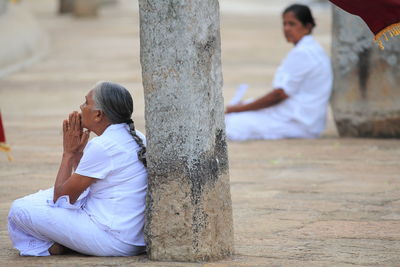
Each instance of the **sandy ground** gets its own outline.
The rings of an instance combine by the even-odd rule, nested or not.
[[[76,19],[70,16],[56,16],[56,1],[44,0],[26,1],[21,4],[34,12],[43,28],[50,34],[51,46],[45,58],[30,67],[8,76],[0,80],[0,104],[9,144],[13,147],[14,162],[8,162],[5,155],[0,154],[0,266],[11,264],[18,266],[79,266],[83,265],[104,266],[125,265],[148,266],[390,266],[400,266],[400,187],[399,172],[400,142],[395,140],[358,139],[338,138],[331,115],[328,127],[322,138],[315,140],[256,141],[241,143],[229,143],[230,171],[235,233],[235,255],[227,260],[211,263],[173,263],[151,262],[145,257],[110,258],[88,257],[79,255],[41,258],[19,257],[7,237],[6,216],[12,200],[40,189],[52,186],[58,167],[62,146],[61,122],[71,110],[77,110],[88,90],[97,80],[110,80],[123,84],[132,91],[135,101],[135,120],[138,128],[144,130],[143,97],[139,59],[138,11],[136,1],[121,1],[120,5],[103,8],[98,19]],[[269,90],[274,71],[291,46],[285,43],[280,30],[280,11],[290,1],[240,0],[222,0],[221,7],[222,56],[225,100],[230,99],[239,83],[248,83],[251,87],[245,97],[255,97]],[[314,34],[328,52],[330,48],[330,11],[328,7],[314,6],[318,26]]]

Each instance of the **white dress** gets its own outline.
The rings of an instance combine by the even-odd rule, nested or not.
[[[15,248],[19,250],[21,255],[38,256],[49,256],[48,248],[55,242],[81,253],[89,255],[104,256],[127,256],[139,254],[144,251],[145,245],[143,230],[144,224],[145,201],[147,186],[147,170],[137,157],[138,146],[128,131],[128,127],[125,123],[110,125],[103,134],[90,140],[85,148],[83,156],[75,172],[81,175],[98,178],[79,198],[72,206],[69,202],[69,196],[61,196],[55,204],[53,200],[53,188],[36,193],[14,201],[10,210],[8,220],[8,226],[9,234]],[[144,139],[144,135],[137,133]]]
[[[289,53],[278,68],[274,78],[273,85],[274,89],[282,88],[289,97],[285,100],[278,104],[268,108],[252,111],[226,114],[225,119],[227,137],[231,140],[240,141],[254,139],[310,138],[314,138],[318,137],[325,127],[326,123],[327,109],[332,86],[332,70],[330,61],[323,49],[314,39],[311,35],[305,35]]]

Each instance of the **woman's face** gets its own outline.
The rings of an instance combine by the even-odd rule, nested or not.
[[[91,126],[93,123],[94,118],[95,120],[95,114],[93,96],[93,91],[91,90],[85,97],[85,101],[84,103],[80,105],[81,113],[81,121],[82,127],[87,129],[91,130]]]
[[[300,20],[297,19],[295,15],[292,11],[290,11],[283,14],[283,30],[285,37],[287,41],[296,45],[302,38],[304,36],[311,33],[311,23],[306,26],[303,25]]]

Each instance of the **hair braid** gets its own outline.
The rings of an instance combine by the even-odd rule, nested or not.
[[[98,82],[93,90],[93,99],[95,103],[96,108],[103,111],[112,124],[127,123],[129,127],[129,131],[133,138],[136,142],[140,149],[137,154],[140,161],[147,167],[146,156],[146,148],[144,144],[142,139],[136,133],[133,121],[131,117],[133,110],[133,100],[128,90],[122,86],[115,83],[109,82]]]
[[[147,167],[146,152],[146,147],[143,142],[143,141],[137,134],[134,126],[134,122],[130,119],[127,123],[129,127],[129,131],[133,138],[136,142],[139,145],[140,149],[137,154],[138,155],[138,159],[143,163],[145,167]]]

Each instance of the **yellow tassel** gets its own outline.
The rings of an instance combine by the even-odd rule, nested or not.
[[[384,50],[384,48],[383,44],[381,40],[374,40],[380,48],[382,50]]]
[[[384,46],[382,40],[383,38],[385,41],[389,41],[387,34],[389,34],[391,38],[400,35],[400,23],[395,23],[385,28],[375,35],[374,40],[376,44],[380,47],[380,49],[384,50]]]
[[[386,34],[387,33],[382,34],[384,35],[386,41],[388,41],[389,40]]]
[[[0,150],[1,152],[5,152],[7,153],[7,157],[10,162],[11,160],[12,162],[13,158],[11,154],[11,150],[10,146],[2,142],[0,142]]]

